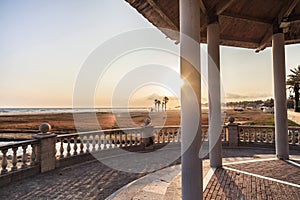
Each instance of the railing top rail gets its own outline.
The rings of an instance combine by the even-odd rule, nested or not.
[[[152,128],[157,129],[162,129],[165,128],[163,129],[170,128],[181,128],[181,126],[179,125],[174,125],[172,126],[155,126]]]
[[[261,125],[239,125],[240,128],[270,128],[271,129],[276,127],[274,126],[269,126],[265,125],[267,126]]]
[[[56,136],[59,138],[62,137],[69,137],[80,136],[93,134],[98,133],[102,133],[117,132],[124,131],[122,132],[129,131],[135,131],[140,130],[144,127],[137,127],[135,128],[129,128],[117,129],[113,129],[99,130],[93,131],[81,132],[70,134],[65,134]]]
[[[38,140],[34,139],[33,140],[29,140],[17,142],[7,144],[7,145],[0,146],[0,150],[4,150],[12,148],[20,147],[21,146],[34,144],[38,144]]]
[[[56,136],[59,138],[68,137],[69,137],[89,135],[91,134],[100,133],[118,132],[121,131],[125,132],[128,131],[134,131],[141,130],[145,127],[134,127],[136,128],[132,128],[114,129],[100,130],[84,132],[80,132],[71,134],[65,134]],[[156,126],[152,127],[155,129],[159,129],[176,128],[181,128],[181,126],[179,125],[172,125],[170,126]],[[207,128],[210,126],[208,125],[202,125],[203,128]],[[226,128],[227,126],[228,125],[223,125],[223,128]]]

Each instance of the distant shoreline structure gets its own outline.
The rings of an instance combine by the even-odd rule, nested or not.
[[[131,111],[148,111],[152,108],[150,107],[127,107],[129,108],[121,107],[114,107],[116,108],[108,107],[101,107],[97,108],[0,108],[0,115],[21,115],[40,114],[50,114],[69,113],[77,113],[96,112],[114,112],[118,111],[119,112],[130,110]]]

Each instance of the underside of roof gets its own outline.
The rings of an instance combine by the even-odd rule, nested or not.
[[[217,17],[220,25],[220,45],[248,48],[256,49],[258,51],[262,50],[271,45],[271,40],[273,32],[279,31],[283,31],[285,35],[285,44],[294,44],[300,42],[300,0],[199,0],[199,8],[201,12],[200,18],[201,20],[201,42],[206,44],[207,38],[206,39],[208,21],[211,21],[211,16]],[[159,29],[163,31],[170,38],[179,42],[179,34],[171,34],[162,28],[169,29],[176,31],[180,31],[179,14],[179,0],[125,0],[140,13],[150,22]]]

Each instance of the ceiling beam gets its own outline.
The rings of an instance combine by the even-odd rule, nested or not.
[[[201,11],[204,13],[208,12],[207,11],[206,7],[203,1],[204,0],[199,0],[200,6]]]
[[[300,22],[300,16],[298,15],[293,15],[295,16],[289,16],[286,20],[285,18],[284,22],[294,23],[296,23]]]
[[[215,10],[216,15],[219,15],[223,13],[235,0],[225,0],[224,2],[224,0],[220,2],[216,5]]]
[[[279,13],[274,20],[272,25],[270,25],[270,26],[266,32],[264,36],[255,52],[258,52],[265,49],[268,43],[271,41],[273,33],[273,28],[274,24],[279,26],[283,20],[284,18],[288,18],[288,17],[299,2],[299,0],[289,0],[285,5],[280,11]]]
[[[165,22],[169,25],[172,30],[177,30],[178,32],[179,28],[165,13],[166,12],[163,12],[159,5],[153,0],[147,0],[147,1],[152,8],[154,10],[160,15]]]
[[[279,25],[284,18],[288,18],[293,10],[299,2],[299,0],[290,0],[288,4],[286,4],[286,5],[281,11],[278,16],[278,23]]]
[[[225,36],[221,35],[220,38],[220,40],[234,42],[239,42],[253,44],[253,46],[257,46],[259,43],[256,41],[249,39],[241,38],[233,37]]]
[[[241,15],[227,12],[223,12],[221,15],[221,16],[233,18],[242,20],[256,23],[267,24],[271,25],[272,23],[272,21],[270,20],[268,20],[260,18],[256,18],[254,17]]]

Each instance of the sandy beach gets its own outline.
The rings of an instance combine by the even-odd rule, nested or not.
[[[142,126],[145,118],[150,117],[154,126],[180,125],[180,110],[171,110],[173,111],[161,112],[133,111],[129,113],[121,112],[116,113],[108,112],[97,112],[96,115],[99,125],[90,120],[95,116],[88,113],[78,113],[74,116],[80,121],[81,131],[86,131],[99,130],[99,126],[103,129],[108,129],[137,127]],[[42,114],[20,115],[6,115],[0,116],[0,133],[37,133],[39,125],[42,123],[49,123],[52,127],[52,132],[59,134],[72,133],[77,132],[74,122],[73,113],[57,113],[55,114]],[[273,114],[255,110],[235,111],[232,109],[228,109],[224,111],[225,121],[226,123],[229,116],[235,117],[236,123],[252,125],[274,125],[274,119]],[[203,110],[202,117],[202,124],[207,125],[208,123],[208,115],[207,110]]]

